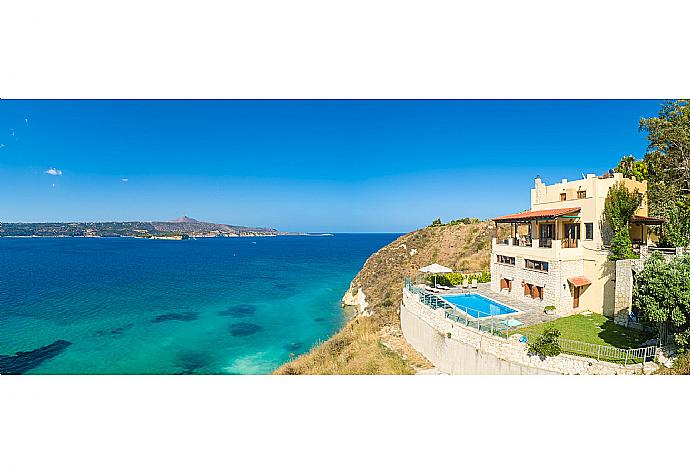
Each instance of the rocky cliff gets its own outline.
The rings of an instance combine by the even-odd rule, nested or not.
[[[343,329],[329,340],[280,368],[276,373],[337,373],[410,373],[431,365],[405,342],[400,329],[399,314],[404,276],[417,276],[419,268],[435,262],[462,272],[474,272],[488,269],[492,238],[494,234],[494,225],[491,221],[471,224],[448,225],[424,228],[402,236],[369,257],[343,297],[343,304],[355,307],[356,314]],[[371,338],[366,346],[361,344],[361,338]]]

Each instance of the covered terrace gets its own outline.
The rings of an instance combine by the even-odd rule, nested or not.
[[[493,219],[496,226],[496,238],[498,244],[511,244],[517,246],[531,247],[538,241],[538,247],[551,248],[553,240],[561,240],[561,248],[574,248],[578,246],[578,242],[581,238],[580,207],[575,207],[566,208],[530,211],[522,212],[499,217]],[[505,240],[499,241],[498,237],[499,231],[499,224],[512,225],[512,240]]]

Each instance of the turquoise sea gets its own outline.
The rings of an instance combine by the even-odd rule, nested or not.
[[[291,357],[307,351],[316,342],[326,339],[341,327],[347,317],[340,305],[341,296],[368,256],[397,237],[393,234],[337,234],[333,236],[289,236],[254,238],[216,238],[176,241],[123,238],[0,238],[0,372],[36,374],[267,374]]]

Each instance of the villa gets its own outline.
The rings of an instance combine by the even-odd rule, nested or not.
[[[559,183],[546,186],[538,176],[531,192],[531,210],[494,218],[497,236],[492,240],[491,263],[491,290],[528,303],[538,308],[555,307],[555,315],[566,315],[588,310],[610,316],[623,312],[622,323],[627,325],[627,317],[630,307],[625,305],[631,296],[632,274],[621,276],[617,287],[617,264],[609,259],[609,243],[612,236],[603,221],[604,205],[610,188],[618,183],[642,195],[642,202],[630,223],[630,232],[634,247],[644,255],[650,245],[655,243],[658,237],[649,231],[649,226],[659,225],[664,221],[647,216],[647,182],[626,178],[618,173],[599,175],[589,174],[583,179],[571,181],[564,179]],[[500,225],[509,225],[511,238],[498,239]]]

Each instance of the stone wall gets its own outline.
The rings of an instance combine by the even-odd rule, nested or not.
[[[644,373],[642,366],[624,366],[596,360],[563,354],[543,360],[537,356],[528,356],[526,344],[519,342],[520,335],[515,335],[507,340],[454,323],[447,319],[441,309],[434,310],[420,302],[417,296],[404,289],[400,313],[402,331],[408,343],[427,358],[442,372],[450,374],[634,374]]]
[[[630,323],[629,316],[631,312],[634,280],[633,274],[642,270],[644,266],[644,259],[627,259],[616,261],[615,289],[614,300],[614,322],[619,325],[628,326]]]
[[[542,309],[546,306],[555,306],[558,315],[569,314],[573,312],[573,295],[571,285],[566,281],[570,277],[583,275],[583,260],[559,261],[549,261],[549,272],[525,269],[525,258],[516,256],[514,266],[495,262],[496,255],[492,253],[491,274],[491,290],[500,292],[500,279],[506,277],[512,277],[513,281],[512,291],[508,293],[505,289],[502,293]],[[524,295],[523,282],[544,287],[544,300],[534,299]]]

